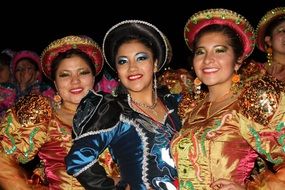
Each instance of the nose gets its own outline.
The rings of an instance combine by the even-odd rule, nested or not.
[[[71,82],[75,84],[80,82],[80,78],[79,75],[73,75],[72,78]]]
[[[211,52],[207,52],[205,55],[204,62],[205,64],[209,64],[213,62],[214,60],[214,56]]]
[[[129,70],[132,71],[137,69],[137,64],[136,60],[133,59],[129,61]]]

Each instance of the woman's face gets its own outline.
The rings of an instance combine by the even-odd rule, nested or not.
[[[269,46],[271,46],[274,51],[274,54],[278,53],[281,54],[285,54],[285,21],[283,21],[273,29],[272,34],[272,38],[268,36],[265,39],[265,40]]]
[[[0,83],[5,83],[9,82],[10,76],[10,72],[9,67],[8,65],[0,64]]]
[[[147,90],[152,90],[153,81],[153,77],[155,70],[153,55],[150,49],[140,42],[136,40],[133,40],[128,42],[124,43],[119,47],[116,57],[116,67],[118,75],[122,83],[127,89],[130,94],[140,92]]]
[[[55,81],[55,85],[57,90],[59,94],[62,98],[63,100],[63,104],[67,107],[76,105],[77,106],[80,102],[83,97],[87,94],[88,90],[93,89],[95,78],[92,74],[91,68],[88,65],[83,59],[78,56],[72,56],[74,57],[67,58],[62,60],[59,64],[58,68],[56,72]]]
[[[32,84],[37,80],[38,72],[35,67],[29,60],[24,59],[20,61],[19,61],[16,66],[15,71],[15,78],[17,82],[21,87],[23,89],[27,88],[28,86]]]
[[[194,69],[197,76],[203,83],[209,87],[213,86],[217,86],[227,84],[227,85],[231,84],[231,80],[234,69],[236,62],[233,49],[229,44],[229,40],[228,37],[221,33],[217,32],[210,33],[205,33],[200,39],[197,44],[197,47],[194,53],[194,57],[193,62]]]

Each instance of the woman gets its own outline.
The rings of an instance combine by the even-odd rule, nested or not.
[[[242,72],[245,77],[256,77],[266,75],[270,75],[276,78],[281,81],[285,82],[285,48],[284,44],[285,38],[285,7],[278,7],[268,11],[261,19],[258,24],[256,31],[257,37],[257,46],[259,50],[267,54],[267,61],[264,63],[259,63],[252,61],[247,64],[242,68]]]
[[[72,120],[78,105],[81,100],[94,85],[95,80],[95,76],[99,74],[103,66],[103,57],[100,48],[93,40],[76,36],[68,36],[52,42],[43,52],[42,55],[41,65],[45,75],[54,82],[57,92],[57,94],[52,105],[48,99],[40,95],[32,94],[20,99],[7,113],[2,125],[0,133],[2,139],[0,149],[1,154],[0,161],[0,186],[4,189],[28,189],[41,188],[41,185],[45,185],[50,189],[84,189],[76,179],[66,173],[64,158],[67,154],[72,144]],[[33,159],[37,154],[41,161],[41,166],[37,169],[32,177],[32,181],[27,181],[17,165],[20,163],[25,163]],[[40,180],[43,184],[38,184]]]
[[[185,37],[188,47],[194,52],[193,65],[197,77],[194,81],[194,93],[185,93],[178,110],[183,118],[183,126],[179,133],[174,137],[171,143],[171,151],[177,167],[180,190],[199,189],[233,189],[237,190],[248,189],[284,189],[285,181],[285,154],[284,149],[285,123],[285,108],[284,85],[269,76],[250,81],[240,81],[237,71],[244,59],[250,55],[254,47],[254,30],[246,19],[237,13],[224,9],[208,9],[197,13],[190,17],[185,27]],[[273,164],[274,173],[267,170],[249,179],[255,162],[260,158],[265,159]],[[208,90],[203,93],[202,82]]]
[[[27,50],[23,50],[18,52],[14,55],[14,56],[12,60],[12,70],[14,74],[16,89],[16,100],[19,100],[19,98],[29,94],[39,94],[43,95],[52,99],[54,95],[54,91],[52,87],[42,81],[42,73],[40,65],[40,58],[35,52]]]
[[[80,105],[75,117],[74,128],[76,135],[73,145],[66,159],[67,168],[67,172],[77,178],[86,189],[115,189],[115,183],[106,178],[104,171],[99,168],[97,164],[98,155],[108,147],[120,170],[121,178],[120,182],[116,186],[120,189],[124,189],[128,184],[131,189],[139,190],[152,189],[176,189],[175,185],[176,171],[169,150],[169,143],[174,133],[180,129],[180,122],[176,112],[177,98],[156,88],[156,74],[169,60],[168,42],[164,35],[153,25],[144,21],[136,20],[127,20],[114,25],[106,34],[103,43],[103,54],[107,63],[112,70],[116,71],[121,82],[120,90],[116,94],[104,96],[90,92]],[[99,101],[101,106],[96,106]]]

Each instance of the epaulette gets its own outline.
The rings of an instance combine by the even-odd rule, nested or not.
[[[243,115],[248,118],[262,125],[267,125],[273,116],[277,109],[280,99],[281,92],[284,92],[285,87],[283,82],[279,81],[276,79],[266,74],[265,76],[257,80],[253,80],[246,84],[245,83],[244,89],[242,93],[239,98],[239,102]]]
[[[12,110],[15,114],[17,116],[18,120],[21,124],[25,126],[49,122],[52,115],[52,108],[48,98],[45,97],[40,95],[34,94],[30,94],[19,99],[13,107]]]

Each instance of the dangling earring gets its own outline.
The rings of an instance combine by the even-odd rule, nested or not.
[[[201,86],[202,82],[201,81],[197,76],[194,81],[194,87],[195,85],[194,92],[195,94],[194,99],[196,99],[196,100],[200,98],[201,92]]]
[[[231,91],[234,93],[232,94],[237,94],[238,92],[240,81],[240,76],[237,72],[237,71],[236,69],[232,77],[232,82]]]
[[[157,93],[157,83],[156,72],[154,72],[154,83],[153,87],[154,89],[155,101],[157,101],[157,96],[158,98]]]
[[[266,51],[267,51],[267,62],[268,66],[271,66],[272,64],[272,55],[273,51],[271,47],[268,47]]]
[[[53,99],[54,101],[54,105],[56,109],[60,109],[61,108],[62,98],[61,97],[57,92]]]

